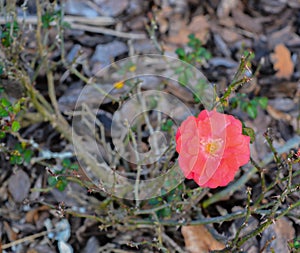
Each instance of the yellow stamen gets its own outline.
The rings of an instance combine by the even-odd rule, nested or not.
[[[223,141],[220,139],[210,139],[212,140],[208,140],[203,142],[202,143],[204,147],[204,150],[208,155],[215,156],[222,146]]]

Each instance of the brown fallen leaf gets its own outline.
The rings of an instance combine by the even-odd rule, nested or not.
[[[282,44],[278,44],[275,48],[274,50],[274,54],[271,55],[271,58],[274,64],[274,69],[277,70],[276,75],[277,78],[284,78],[289,79],[293,73],[294,71],[294,65],[291,58],[291,54],[287,47],[284,47],[286,46]]]
[[[8,222],[4,221],[3,223],[4,225],[4,229],[8,238],[10,242],[12,242],[18,239],[18,235],[13,229]]]
[[[36,223],[38,220],[40,216],[40,213],[46,211],[48,211],[50,208],[47,206],[42,206],[31,210],[26,213],[25,218],[26,222],[29,223]]]
[[[194,226],[183,226],[181,230],[182,234],[184,238],[185,244],[186,249],[191,253],[207,253],[213,250],[221,250],[225,248],[225,245],[215,239],[210,233],[204,225],[198,225]]]
[[[268,105],[266,109],[270,116],[277,120],[283,120],[287,122],[290,122],[291,121],[293,117],[289,114],[278,110],[273,107],[274,106]]]
[[[181,24],[180,30],[175,33],[168,38],[167,40],[170,44],[171,43],[179,45],[183,45],[187,43],[189,39],[188,40],[188,35],[193,34],[204,44],[207,42],[209,35],[209,31],[210,25],[207,16],[199,15],[194,17],[189,25],[183,24]]]

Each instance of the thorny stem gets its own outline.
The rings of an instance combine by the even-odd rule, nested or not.
[[[264,136],[273,154],[274,158],[275,161],[278,167],[282,167],[281,159],[280,159],[276,150],[273,144],[272,136],[271,138],[270,135],[270,129],[268,129],[266,133],[265,132]]]
[[[242,225],[241,225],[236,233],[235,237],[231,244],[233,245],[237,245],[236,244],[239,239],[240,234],[243,229],[248,225],[249,218],[251,217],[251,210],[250,206],[251,202],[251,190],[249,187],[247,190],[247,200],[246,211],[245,220]]]
[[[242,210],[225,215],[209,218],[203,218],[195,220],[190,221],[184,220],[180,221],[176,220],[159,220],[159,223],[164,226],[174,226],[197,225],[204,225],[216,223],[221,224],[221,223],[246,217],[247,213],[247,210]],[[278,207],[279,206],[277,206],[271,210],[265,210],[259,209],[251,211],[251,214],[270,215],[275,216],[273,215],[277,214],[276,218],[279,218],[286,215],[292,210],[300,206],[300,201],[299,201],[292,204],[287,208],[277,211]],[[127,218],[129,219],[122,221],[125,223],[138,225],[142,224],[147,225],[154,225],[156,224],[156,220],[152,219],[145,219],[131,218]]]
[[[266,185],[264,171],[250,156],[250,161],[253,166],[257,168],[260,173],[261,181],[262,192],[266,192]]]

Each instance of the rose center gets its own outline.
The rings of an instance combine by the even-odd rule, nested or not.
[[[206,141],[205,141],[201,144],[203,144],[204,150],[207,154],[212,156],[216,156],[218,152],[221,148],[223,143],[223,140],[219,139],[211,139]]]

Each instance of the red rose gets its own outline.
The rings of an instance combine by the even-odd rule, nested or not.
[[[250,137],[242,134],[242,125],[240,121],[232,116],[220,113],[216,111],[210,111],[204,110],[199,114],[198,118],[191,116],[184,121],[179,128],[176,134],[176,149],[179,154],[179,165],[183,172],[186,178],[194,180],[199,186],[204,187],[215,188],[219,186],[226,186],[229,182],[233,180],[236,173],[239,167],[247,163],[250,158],[250,148],[249,150]]]

